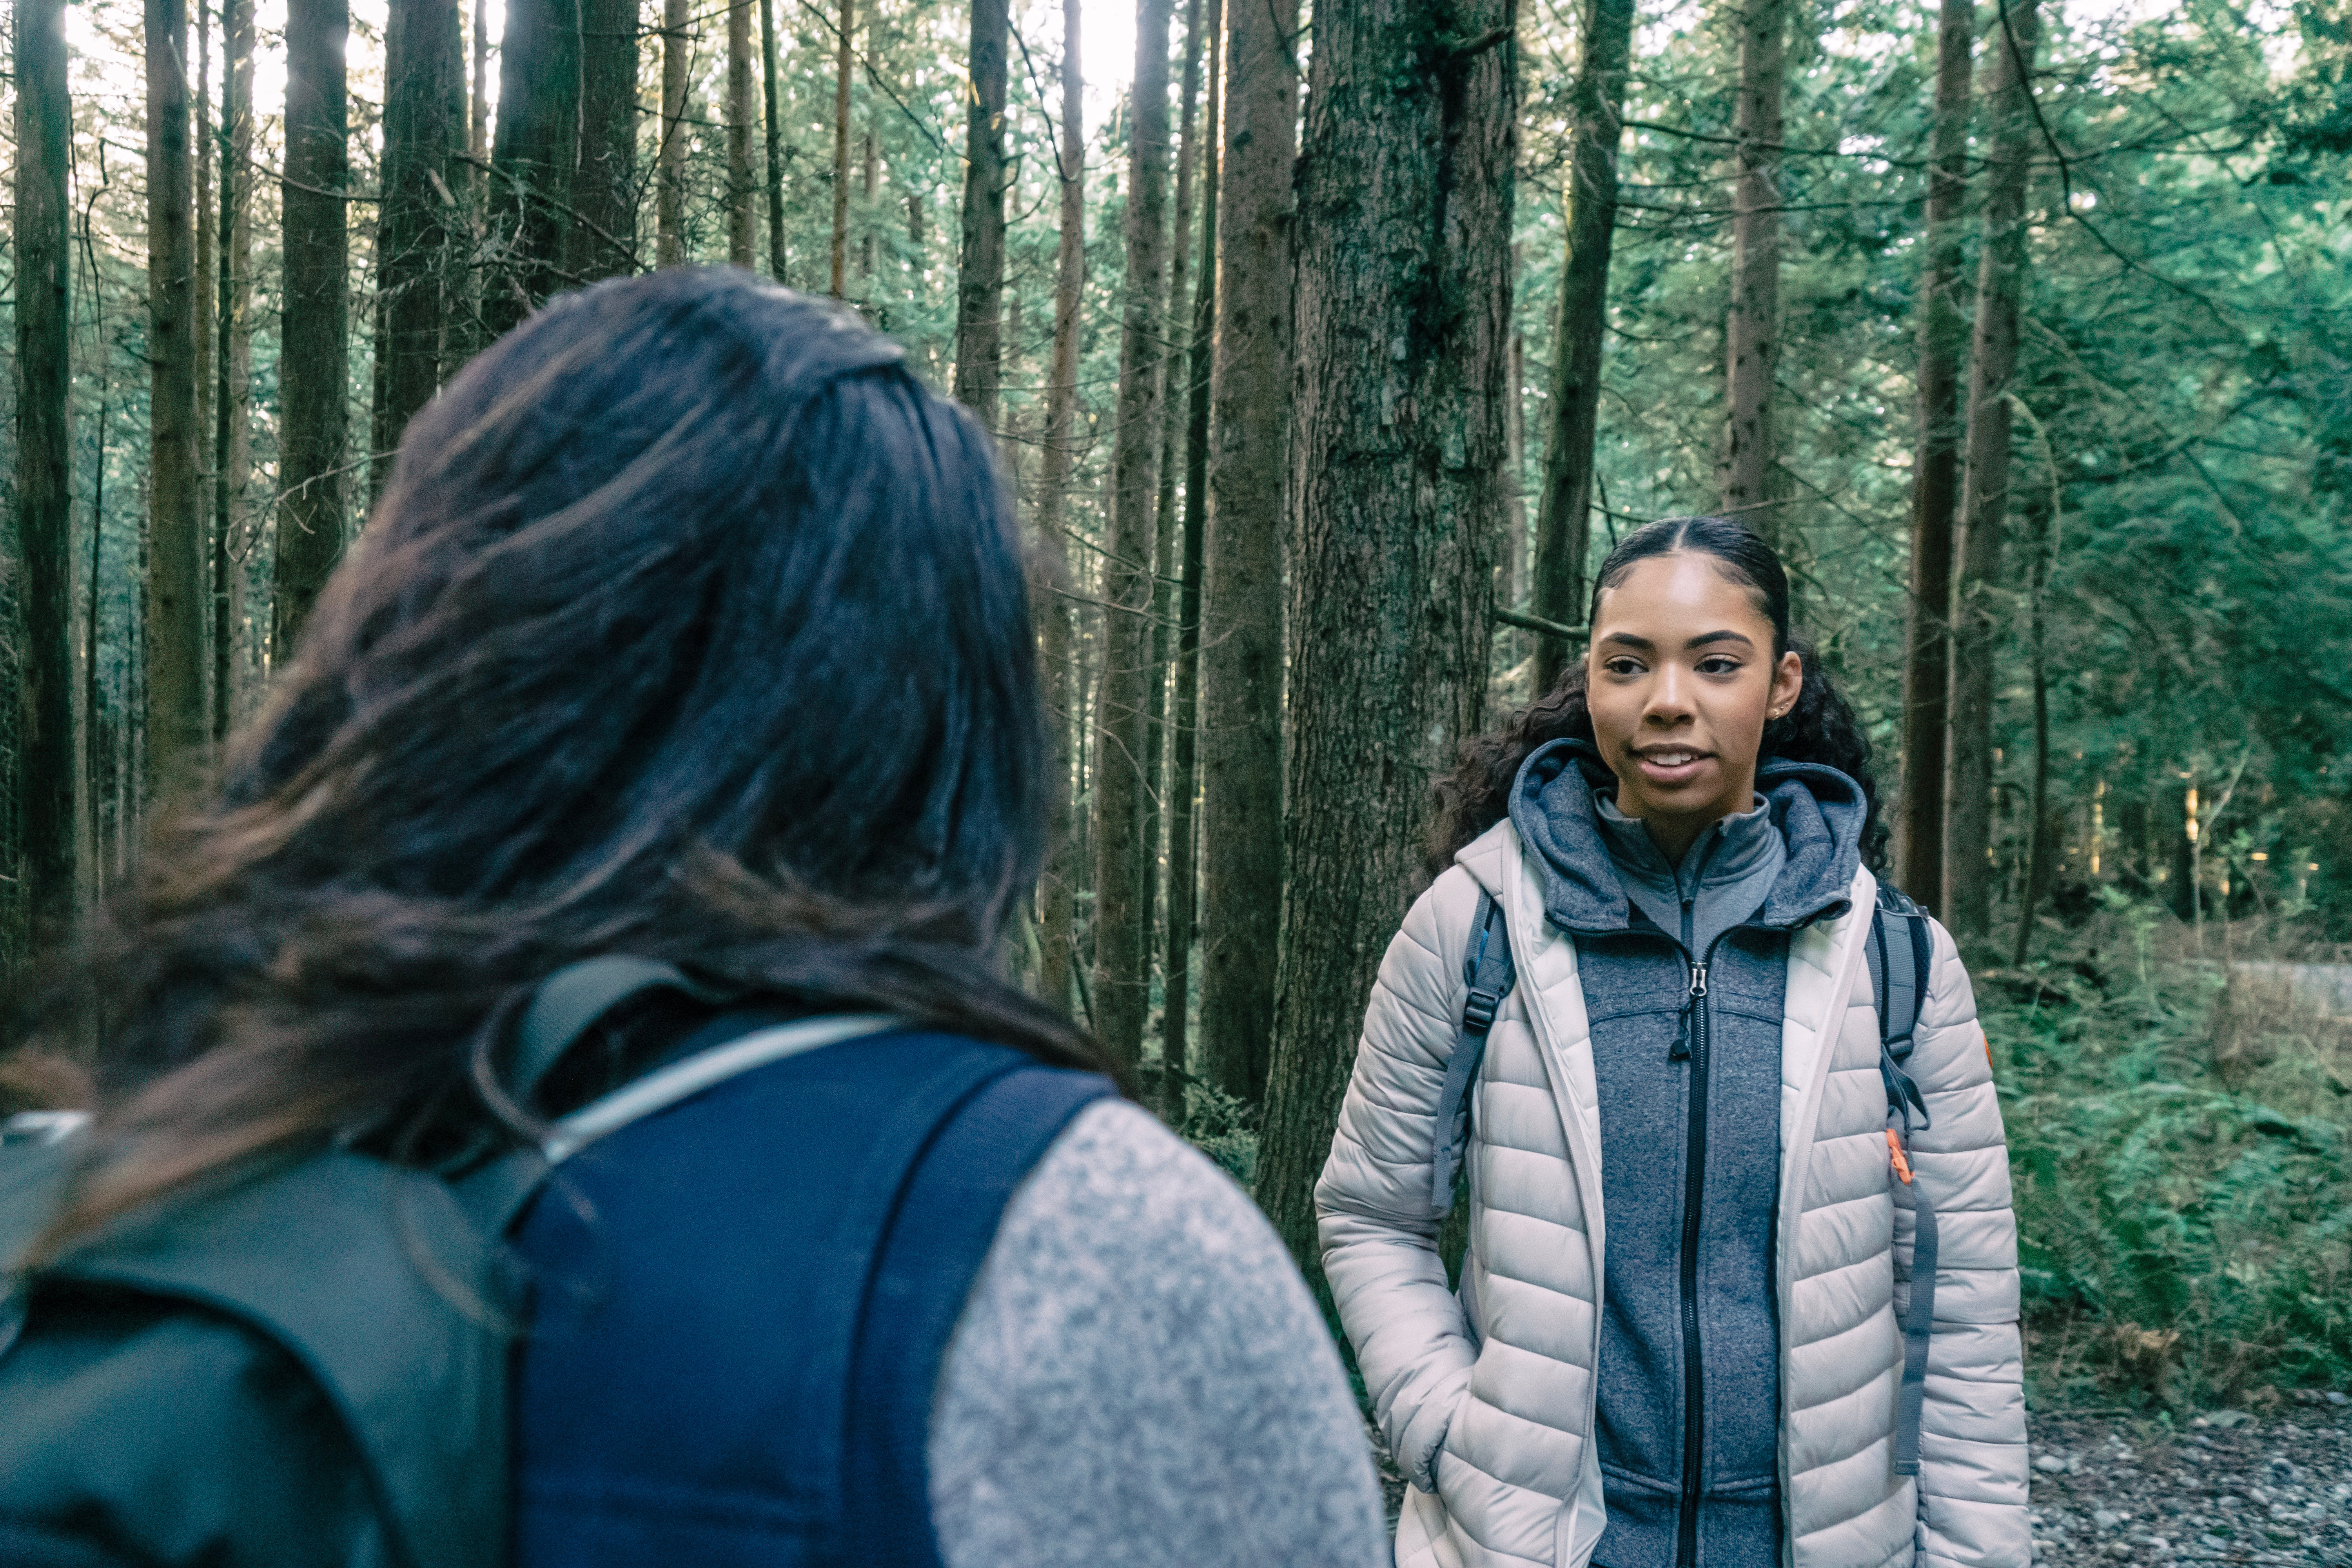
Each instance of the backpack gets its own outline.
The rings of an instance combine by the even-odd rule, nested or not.
[[[1914,901],[1882,879],[1865,942],[1880,1033],[1880,1068],[1893,1125],[1885,1131],[1893,1173],[1912,1192],[1916,1222],[1910,1309],[1902,1317],[1904,1370],[1898,1395],[1894,1465],[1896,1475],[1916,1475],[1927,1356],[1935,1308],[1937,1233],[1935,1211],[1927,1193],[1915,1185],[1907,1152],[1915,1112],[1920,1128],[1931,1125],[1923,1095],[1906,1069],[1929,979],[1933,941],[1927,915]],[[1498,1008],[1515,985],[1516,973],[1499,907],[1492,895],[1482,891],[1463,971],[1468,989],[1441,1094],[1435,1124],[1439,1133],[1433,1159],[1432,1203],[1440,1214],[1450,1209],[1468,1141],[1472,1089]]]
[[[556,1166],[587,1143],[733,1077],[825,1044],[903,1026],[885,1016],[833,1016],[746,1030],[658,1068],[554,1124],[545,1140],[453,1180],[347,1151],[331,1149],[123,1218],[35,1269],[12,1267],[58,1211],[79,1156],[70,1123],[38,1118],[0,1153],[0,1562],[45,1568],[230,1563],[242,1567],[499,1568],[509,1549],[509,1354],[527,1312],[504,1235]],[[520,1023],[510,1093],[524,1103],[567,1048],[623,1001],[665,990],[710,1004],[734,1001],[664,963],[618,954],[574,964],[544,982]],[[143,1405],[124,1390],[154,1391]]]

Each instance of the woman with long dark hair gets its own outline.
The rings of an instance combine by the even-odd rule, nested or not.
[[[196,1478],[88,1481],[43,1410],[87,1423],[172,1389],[105,1383],[106,1367],[145,1367],[191,1386],[226,1331],[176,1317],[98,1355],[76,1337],[117,1237],[294,1172],[429,1173],[470,1195],[520,1157],[543,1183],[508,1233],[536,1305],[513,1354],[514,1562],[1364,1564],[1382,1552],[1378,1493],[1338,1356],[1284,1251],[1239,1189],[1112,1088],[1093,1041],[1003,973],[1005,933],[1039,869],[1049,777],[1022,552],[987,436],[850,313],[732,271],[672,270],[560,299],[470,364],[407,429],[388,490],[210,795],[165,826],[130,889],[20,1016],[24,1042],[98,1061],[94,1122],[69,1140],[66,1184],[4,1283],[25,1337],[0,1370],[1,1542],[173,1542],[190,1563],[285,1562],[255,1542],[380,1411],[241,1456],[243,1509]],[[352,1255],[296,1217],[278,1244],[332,1291]],[[435,1559],[353,1526],[352,1563]]]
[[[1827,1568],[1925,1563],[2019,1568],[2030,1558],[2013,1220],[2000,1120],[1968,981],[1949,936],[1877,883],[1885,844],[1866,737],[1846,701],[1790,628],[1787,576],[1769,546],[1737,522],[1699,517],[1651,523],[1622,539],[1597,574],[1586,659],[1500,733],[1472,743],[1442,789],[1433,880],[1384,959],[1318,1201],[1326,1268],[1378,1415],[1410,1486],[1395,1546],[1400,1568],[1463,1563],[1618,1568]],[[1461,1173],[1466,1183],[1467,1248],[1456,1293],[1437,1245]]]

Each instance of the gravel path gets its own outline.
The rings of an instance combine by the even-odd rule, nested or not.
[[[2179,1429],[2136,1418],[2056,1415],[2031,1418],[2033,1465],[2032,1497],[2036,1563],[2042,1568],[2076,1568],[2128,1562],[2352,1565],[2352,1413],[2340,1395],[2309,1395],[2267,1418],[2230,1410],[2193,1418]]]
[[[2180,1429],[2141,1418],[2100,1415],[2052,1415],[2029,1417],[2034,1466],[2031,1493],[2035,1568],[2179,1563],[2352,1566],[2352,1405],[2329,1403],[2345,1395],[2306,1395],[2269,1418],[2230,1410],[2195,1417]],[[1403,1486],[1375,1432],[1373,1443],[1392,1523]]]

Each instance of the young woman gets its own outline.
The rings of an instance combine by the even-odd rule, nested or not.
[[[1386,954],[1318,1199],[1326,1268],[1379,1417],[1410,1487],[1396,1543],[1399,1564],[1644,1568],[1865,1568],[1910,1563],[2021,1568],[2030,1562],[2014,1230],[2001,1122],[1966,973],[1939,926],[1908,1067],[1927,1110],[1897,1169],[1867,948],[1884,844],[1866,742],[1847,704],[1790,635],[1786,575],[1768,546],[1735,522],[1694,518],[1649,524],[1621,542],[1598,574],[1585,662],[1502,733],[1472,745],[1444,791],[1438,873]],[[1447,1204],[1433,1171],[1453,1135],[1440,1112],[1482,942],[1507,942],[1517,978],[1493,1023],[1468,1103],[1468,1249],[1456,1295],[1436,1247]],[[1896,1458],[1916,1206],[1908,1178],[1941,1221],[1915,1478]]]
[[[254,1510],[224,1506],[202,1475],[124,1472],[141,1449],[76,1450],[37,1428],[92,1286],[75,1260],[124,1223],[327,1150],[457,1174],[515,1147],[604,1136],[562,1166],[512,1234],[539,1303],[515,1361],[513,1563],[1335,1565],[1386,1560],[1379,1492],[1339,1356],[1282,1247],[1238,1188],[1098,1077],[1093,1042],[1003,974],[1003,932],[1038,871],[1049,776],[1021,546],[986,435],[850,313],[736,272],[675,269],[560,299],[474,362],[410,425],[386,496],[276,679],[267,713],[231,746],[225,784],[150,850],[136,886],[30,1017],[35,1046],[102,1044],[98,1097],[68,1201],[12,1280],[25,1333],[0,1380],[0,1558],[79,1563],[168,1534],[149,1562],[314,1561],[275,1554],[317,1454],[253,1439],[236,1464]],[[516,1065],[548,1003],[541,982],[604,954],[659,962],[689,980],[623,1005],[537,1081]],[[172,1391],[90,1374],[69,1431],[152,1429]],[[728,1050],[775,1058],[649,1114],[621,1090],[687,1082]],[[145,1331],[167,1381],[224,1346],[183,1318]],[[330,1290],[350,1288],[336,1238],[294,1228],[282,1244]],[[412,1561],[320,1547],[315,1561]],[[83,1460],[117,1468],[71,1496]]]

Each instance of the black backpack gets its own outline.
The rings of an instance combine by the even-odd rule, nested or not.
[[[1924,910],[1882,879],[1865,942],[1880,1029],[1880,1068],[1887,1095],[1889,1121],[1900,1121],[1901,1132],[1886,1130],[1895,1176],[1912,1190],[1916,1224],[1910,1309],[1902,1318],[1906,1361],[1898,1400],[1894,1463],[1896,1474],[1916,1475],[1929,1338],[1934,1317],[1937,1243],[1936,1215],[1926,1191],[1915,1185],[1907,1152],[1915,1113],[1919,1127],[1931,1125],[1923,1096],[1906,1070],[1932,962],[1932,933]],[[1483,891],[1463,970],[1468,989],[1438,1108],[1431,1201],[1441,1213],[1452,1207],[1456,1176],[1467,1146],[1472,1089],[1497,1010],[1515,984],[1516,973],[1499,906]]]
[[[346,1151],[322,1152],[127,1217],[33,1269],[13,1267],[55,1216],[77,1162],[77,1141],[50,1120],[0,1152],[0,1561],[15,1568],[174,1568],[227,1563],[241,1568],[498,1568],[509,1543],[509,1354],[523,1300],[501,1237],[553,1166],[580,1143],[738,1073],[814,1046],[895,1026],[887,1017],[814,1018],[688,1056],[558,1123],[545,1146],[511,1154],[455,1181]],[[524,1101],[565,1049],[623,1000],[663,989],[710,1003],[728,1000],[666,964],[617,955],[572,965],[544,983],[520,1025],[511,1092]]]

